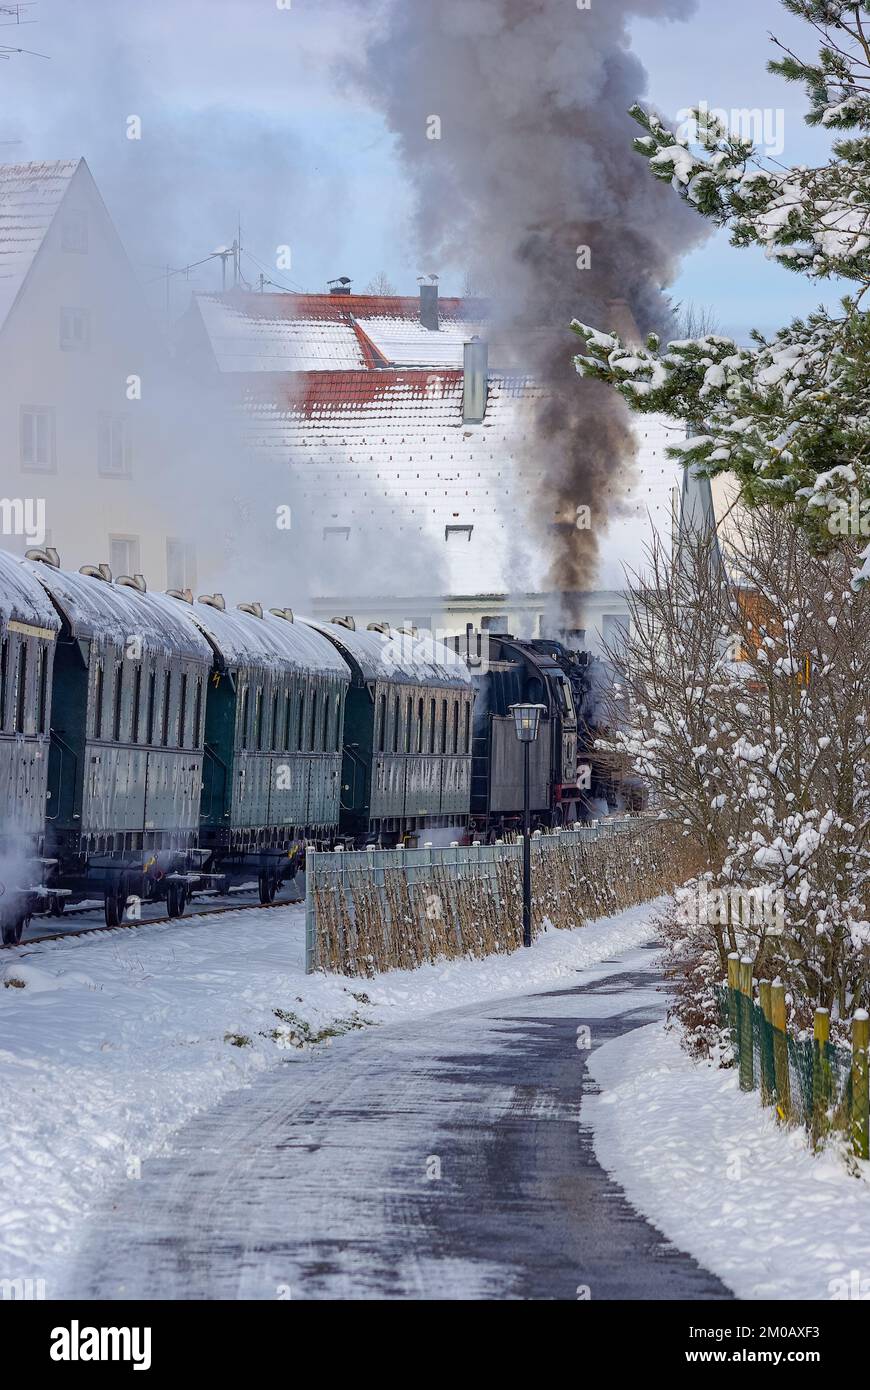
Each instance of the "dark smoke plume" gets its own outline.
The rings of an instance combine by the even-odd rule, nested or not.
[[[418,192],[417,233],[427,272],[448,263],[463,266],[490,291],[497,334],[515,345],[515,364],[536,375],[545,397],[535,408],[523,467],[537,498],[537,516],[513,518],[518,561],[525,533],[536,528],[550,559],[550,588],[563,592],[593,587],[601,535],[630,477],[634,443],[625,406],[609,388],[578,378],[571,359],[578,343],[567,327],[575,316],[607,329],[633,316],[641,331],[668,329],[669,309],[664,291],[682,254],[705,234],[698,218],[650,176],[630,145],[637,130],[626,110],[646,89],[645,71],[629,49],[628,22],[636,15],[678,20],[691,14],[696,0],[595,0],[584,10],[569,0],[387,0],[356,75],[384,112]],[[592,508],[592,530],[579,530],[575,524],[578,505]],[[580,247],[590,247],[591,269],[577,268]],[[496,367],[507,350],[496,341],[491,359]],[[431,139],[432,115],[441,119],[440,139]]]

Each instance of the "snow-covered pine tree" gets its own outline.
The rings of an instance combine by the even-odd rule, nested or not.
[[[870,281],[870,0],[781,0],[787,11],[806,20],[822,40],[815,62],[806,61],[779,45],[780,56],[768,66],[788,80],[805,84],[809,100],[808,122],[838,132],[829,162],[821,167],[769,168],[753,146],[701,111],[693,113],[702,138],[693,144],[638,106],[631,111],[645,132],[634,144],[655,177],[671,182],[677,194],[718,225],[730,227],[734,246],[762,245],[770,258],[816,281],[841,276],[855,286],[836,315],[823,308],[781,329],[769,340],[756,331],[748,348],[718,334],[664,344],[653,334],[642,348],[628,350],[618,337],[575,322],[586,348],[575,360],[581,374],[612,383],[634,410],[665,413],[691,426],[695,434],[679,456],[712,475],[728,470],[737,476],[744,502],[787,504],[820,544],[836,543],[828,524],[836,499],[870,498],[870,321],[864,301]],[[856,585],[870,579],[870,545],[852,580]]]

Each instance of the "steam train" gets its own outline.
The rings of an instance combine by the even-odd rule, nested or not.
[[[510,705],[524,700],[544,706],[538,736],[530,751],[530,808],[533,827],[553,827],[588,821],[616,810],[638,813],[646,804],[645,790],[619,755],[596,746],[622,714],[614,697],[614,673],[607,662],[552,639],[518,639],[506,633],[474,633],[470,628],[464,637],[448,638],[448,645],[465,659],[475,685],[470,808],[470,824],[474,834],[494,840],[521,828],[523,799],[523,756],[514,731]]]
[[[164,902],[168,916],[180,917],[193,890],[224,891],[255,878],[263,904],[304,864],[305,846],[413,843],[425,838],[502,834],[520,820],[519,746],[509,728],[508,702],[527,698],[546,704],[532,782],[536,825],[583,817],[590,806],[578,779],[579,694],[592,688],[577,655],[557,645],[490,636],[486,677],[481,677],[469,652],[378,623],[358,632],[352,619],[298,620],[290,610],[249,603],[228,611],[222,596],[149,592],[141,576],[113,578],[105,565],[64,572],[54,549],[29,551],[24,562],[0,552],[0,931],[4,944],[16,943],[34,913],[62,913],[65,903],[102,898],[107,925],[117,925],[137,902]]]

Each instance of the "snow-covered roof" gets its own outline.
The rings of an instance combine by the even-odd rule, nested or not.
[[[0,165],[0,327],[4,323],[78,166],[79,161],[55,161],[7,165]]]
[[[305,618],[306,624],[324,634],[355,664],[364,683],[379,680],[412,685],[429,684],[453,688],[471,689],[473,685],[468,666],[458,655],[427,632],[411,633],[391,629],[384,633],[367,630],[352,630],[340,625]]]
[[[73,637],[123,647],[130,638],[140,637],[145,650],[170,654],[175,657],[206,663],[211,662],[211,650],[207,642],[191,623],[185,621],[159,594],[141,593],[135,589],[85,575],[56,569],[41,562],[24,560],[21,566],[38,580],[66,621]]]
[[[293,477],[295,506],[304,513],[323,572],[329,574],[331,557],[342,558],[344,541],[359,542],[372,561],[359,580],[359,593],[386,593],[374,567],[381,552],[394,557],[426,546],[429,592],[467,594],[544,591],[547,587],[546,560],[539,545],[527,543],[543,489],[541,466],[533,455],[531,417],[541,392],[527,377],[491,372],[485,420],[479,426],[462,420],[462,371],[409,369],[302,375],[291,378],[248,378],[245,387],[249,440],[254,450],[286,465]],[[673,491],[682,470],[665,455],[666,446],[683,432],[657,416],[637,420],[638,464],[614,475],[611,488],[614,512],[607,532],[600,533],[600,517],[593,518],[600,542],[599,589],[624,589],[623,564],[641,564],[651,520],[669,538]]]
[[[22,564],[20,559],[0,550],[0,624],[16,621],[55,631],[60,630],[60,620],[44,589]]]
[[[247,666],[335,676],[346,682],[350,681],[349,669],[331,643],[302,622],[291,622],[265,611],[262,618],[236,609],[221,610],[198,601],[191,604],[163,595],[156,595],[157,600],[176,611],[180,619],[207,636],[228,669]]]
[[[441,317],[439,329],[435,331],[425,328],[417,317],[381,317],[377,318],[357,318],[357,323],[388,364],[399,366],[441,366],[462,368],[464,344],[476,335],[486,336],[485,324]]]
[[[420,323],[420,300],[405,296],[305,294],[261,294],[237,290],[221,294],[197,294],[194,301],[220,372],[349,371],[408,365],[462,367],[463,343],[482,329],[480,302],[445,298],[439,302],[439,330],[429,330]]]

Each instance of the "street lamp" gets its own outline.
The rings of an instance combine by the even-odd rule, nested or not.
[[[532,943],[531,922],[531,861],[530,850],[531,828],[530,799],[530,746],[537,739],[541,714],[547,712],[547,707],[541,704],[515,703],[509,707],[514,717],[516,737],[523,744],[524,758],[523,831],[523,947],[530,947]]]

